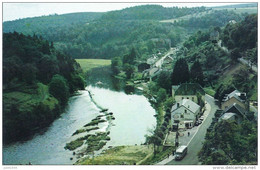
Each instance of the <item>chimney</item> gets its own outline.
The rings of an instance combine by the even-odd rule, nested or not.
[[[242,100],[246,100],[246,93],[240,93],[240,96],[239,96]]]
[[[241,98],[242,97],[245,97],[246,95],[246,93],[240,93]]]

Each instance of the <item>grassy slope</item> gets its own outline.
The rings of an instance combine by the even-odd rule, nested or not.
[[[97,59],[76,59],[76,60],[80,65],[84,72],[86,72],[94,68],[98,67],[107,66],[111,64],[111,60]]]
[[[153,149],[152,146],[148,147],[149,146],[140,145],[142,146],[118,146],[111,149],[105,151],[105,153],[93,159],[86,159],[81,162],[76,163],[78,164],[85,165],[122,165],[124,164],[129,165],[133,165],[134,163],[138,164],[142,162],[142,160],[146,159],[147,157],[153,153]]]
[[[5,101],[6,107],[4,108],[10,108],[10,107],[12,104],[19,105],[19,110],[22,111],[31,111],[37,104],[41,102],[46,106],[48,106],[51,110],[54,109],[56,104],[58,104],[58,102],[54,97],[50,96],[49,97],[48,86],[45,85],[41,83],[38,83],[36,88],[30,89],[29,88],[30,91],[29,92],[26,88],[22,90],[21,89],[17,89],[20,91],[16,91],[8,92],[3,93],[3,97]]]

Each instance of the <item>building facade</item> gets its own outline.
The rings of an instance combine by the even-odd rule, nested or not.
[[[189,128],[193,127],[198,116],[200,111],[200,106],[194,102],[188,99],[184,99],[179,102],[178,102],[172,107],[171,112],[171,124],[177,123],[179,124],[179,128]]]

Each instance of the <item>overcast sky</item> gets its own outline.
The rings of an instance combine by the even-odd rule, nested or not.
[[[23,18],[39,16],[53,14],[61,14],[79,12],[104,12],[114,10],[119,10],[124,8],[138,5],[151,4],[157,4],[161,5],[165,7],[170,7],[174,6],[183,7],[189,7],[204,6],[209,7],[214,6],[218,6],[234,4],[236,3],[189,3],[185,2],[187,3],[3,3],[3,21],[8,21]]]

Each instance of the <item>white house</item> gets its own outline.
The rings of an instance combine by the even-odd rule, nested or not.
[[[179,123],[179,128],[189,128],[193,127],[197,117],[200,111],[200,106],[194,102],[188,99],[184,99],[179,102],[178,102],[172,107],[171,112],[171,121],[172,125],[175,123]]]

